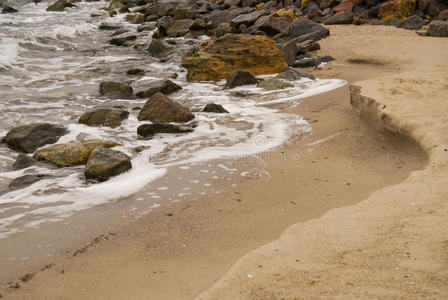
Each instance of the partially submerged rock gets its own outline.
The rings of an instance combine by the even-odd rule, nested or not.
[[[221,105],[213,103],[208,103],[202,110],[202,112],[215,113],[229,113],[229,111],[228,111]]]
[[[132,35],[128,36],[115,38],[110,40],[109,43],[116,46],[123,46],[128,47],[133,45],[134,44],[133,42],[138,38],[134,35]]]
[[[138,68],[131,68],[133,69],[129,69],[126,73],[127,75],[136,76],[140,76],[145,74],[146,72],[145,70]]]
[[[160,58],[166,51],[169,48],[166,46],[158,39],[153,38],[147,50],[150,55],[154,57]]]
[[[52,144],[57,142],[60,137],[68,133],[68,130],[62,126],[49,123],[35,123],[37,124],[32,124],[20,126],[11,129],[3,139],[3,142],[7,144],[9,148],[19,151],[30,153],[34,152],[38,148],[48,144]]]
[[[238,70],[229,75],[226,80],[226,86],[230,88],[233,88],[239,86],[252,84],[256,84],[258,81],[256,77],[251,74],[251,73],[246,71]]]
[[[182,89],[183,88],[171,81],[166,79],[167,80],[162,80],[154,82],[149,84],[149,88],[148,88],[144,91],[137,92],[135,96],[142,98],[148,98],[158,93],[161,93],[165,95],[168,95],[178,91]]]
[[[2,10],[2,14],[15,13],[16,13],[19,11],[13,7],[9,6],[5,6]]]
[[[158,133],[173,133],[171,134],[180,133],[188,133],[193,131],[192,127],[190,126],[176,125],[172,124],[160,123],[154,123],[152,124],[146,124],[140,125],[137,129],[137,134],[143,137],[148,138],[149,138]]]
[[[157,93],[150,98],[145,104],[139,113],[137,118],[141,121],[145,120],[150,121],[154,123],[168,123],[172,122],[181,123],[187,122],[193,119],[194,115],[185,107],[174,101],[170,99],[162,93]]]
[[[22,189],[39,181],[45,179],[54,178],[54,176],[47,174],[27,174],[14,179],[9,183],[9,189],[11,190],[15,190]]]
[[[52,4],[49,7],[48,5],[47,11],[62,11],[67,7],[71,7],[75,5],[66,0],[58,0]]]
[[[273,78],[275,79],[268,79],[260,81],[257,85],[257,86],[266,90],[273,90],[284,89],[289,87],[293,87],[294,85],[290,83],[277,78]]]
[[[100,126],[100,125],[109,127],[114,128],[120,126],[122,121],[128,118],[129,112],[125,110],[112,108],[100,108],[84,113],[79,119],[79,123],[84,124],[90,126]]]
[[[59,167],[67,167],[86,164],[88,158],[90,154],[96,147],[101,146],[110,148],[121,145],[115,142],[100,140],[89,140],[84,142],[74,142],[63,144],[59,144],[47,147],[36,152],[33,157],[37,160],[47,162],[55,165]]]
[[[116,176],[127,171],[132,168],[132,164],[130,158],[125,154],[119,151],[114,150],[101,146],[97,147],[90,153],[84,172],[86,179],[92,179],[100,181],[105,181],[114,176]]]
[[[245,70],[255,75],[277,73],[287,66],[282,53],[276,46],[275,42],[266,36],[254,36],[246,34],[226,34],[225,36],[217,38],[204,44],[203,48],[197,52],[188,54],[182,58],[182,66],[188,70],[187,78],[190,82],[191,80],[206,81],[216,81],[226,78],[232,73],[238,70]]]
[[[132,88],[129,84],[117,82],[101,82],[99,88],[99,92],[103,97],[103,95],[111,97],[122,98],[128,98],[132,96],[133,92]]]
[[[15,161],[13,165],[13,170],[19,170],[27,168],[36,164],[37,162],[35,159],[28,155],[23,154],[19,154]]]

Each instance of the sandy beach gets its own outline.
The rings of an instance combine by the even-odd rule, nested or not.
[[[315,72],[318,77],[341,78],[360,88],[353,88],[351,98],[349,85],[305,100],[291,112],[305,117],[312,126],[312,133],[288,145],[261,155],[254,165],[254,173],[243,176],[237,186],[226,186],[226,192],[213,196],[209,195],[162,206],[139,220],[114,229],[114,235],[91,245],[74,258],[71,254],[89,243],[61,251],[59,256],[46,262],[51,267],[33,267],[11,279],[11,284],[5,284],[0,293],[6,299],[191,299],[198,296],[202,299],[296,299],[322,297],[394,297],[411,298],[421,296],[441,298],[447,295],[446,282],[446,219],[443,205],[447,162],[446,113],[447,84],[448,42],[443,39],[420,37],[413,32],[387,27],[332,26],[330,37],[320,41],[324,52],[335,57],[336,61]],[[19,280],[27,274],[33,274],[26,280]],[[12,288],[17,281],[21,288]]]

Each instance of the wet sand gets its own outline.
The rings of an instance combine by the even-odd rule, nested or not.
[[[352,111],[349,101],[349,90],[347,86],[337,90],[307,99],[290,112],[303,116],[312,124],[313,131],[299,140],[267,153],[235,162],[235,167],[249,172],[236,175],[238,181],[232,183],[216,182],[220,187],[221,193],[200,195],[174,203],[165,204],[137,220],[118,225],[103,232],[106,236],[90,244],[86,241],[69,246],[40,265],[21,269],[22,275],[13,277],[10,284],[5,284],[0,293],[8,299],[191,299],[217,282],[241,256],[258,247],[274,240],[291,224],[318,218],[331,209],[354,204],[368,197],[377,189],[404,181],[413,170],[424,168],[427,163],[426,157],[416,144],[396,135],[384,135],[364,123]],[[31,280],[17,280],[26,273],[33,274]],[[40,271],[42,267],[49,264],[50,268]],[[17,281],[21,288],[14,288]],[[265,268],[261,263],[257,268]]]

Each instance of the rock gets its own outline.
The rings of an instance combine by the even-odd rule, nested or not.
[[[191,8],[187,7],[182,7],[175,9],[173,16],[175,20],[186,19],[193,19],[196,15],[196,14]]]
[[[222,23],[217,26],[215,31],[216,37],[220,37],[226,35],[226,34],[235,32],[234,27],[233,27],[228,23]]]
[[[208,103],[202,110],[202,112],[215,113],[229,113],[223,106],[213,103]]]
[[[19,170],[27,168],[36,164],[38,162],[30,156],[23,154],[19,154],[15,161],[13,165],[13,170]]]
[[[144,24],[140,25],[137,29],[137,32],[150,31],[154,30],[155,29],[155,25],[153,24]]]
[[[447,1],[441,0],[431,0],[429,4],[426,12],[428,13],[426,14],[432,17],[435,17],[441,12],[448,9],[448,5]]]
[[[248,25],[252,25],[258,19],[262,16],[266,15],[268,12],[269,11],[261,10],[257,10],[250,13],[240,15],[231,20],[231,24],[236,27],[240,26],[242,24]]]
[[[159,58],[165,53],[168,48],[163,44],[160,40],[153,38],[147,50],[151,56]]]
[[[129,69],[126,74],[128,75],[135,76],[141,76],[145,74],[145,70],[138,68],[131,68],[133,69]]]
[[[304,11],[304,13],[308,18],[313,19],[321,16],[321,11],[318,5],[314,2],[310,2],[307,7]]]
[[[139,113],[137,118],[140,121],[146,120],[155,123],[168,123],[172,122],[181,123],[187,122],[193,119],[195,117],[189,110],[178,103],[170,99],[162,93],[157,93],[150,98],[145,104]]]
[[[335,60],[332,56],[326,55],[328,56],[324,56],[318,57],[318,61],[321,63],[323,63],[330,62]]]
[[[174,134],[179,133],[188,133],[193,131],[194,130],[190,127],[189,127],[178,125],[159,123],[155,123],[151,124],[146,124],[140,125],[137,129],[137,134],[143,137],[148,138],[149,138],[158,133],[170,133]]]
[[[278,74],[277,74],[276,78],[285,80],[289,81],[293,81],[300,80],[301,78],[300,74],[296,71],[290,68],[285,68],[283,71]]]
[[[100,126],[100,125],[113,128],[120,126],[122,121],[128,118],[129,112],[125,110],[110,108],[99,108],[101,109],[96,109],[92,111],[84,113],[79,119],[79,123],[84,124],[90,126]]]
[[[103,95],[111,97],[120,98],[130,98],[133,94],[133,92],[132,88],[129,84],[116,82],[101,82],[99,88],[99,94],[103,96]]]
[[[191,80],[206,81],[217,81],[225,78],[235,71],[243,69],[255,75],[276,73],[283,69],[286,65],[282,52],[276,46],[275,42],[267,37],[258,35],[254,36],[246,34],[226,34],[225,36],[217,38],[203,44],[203,48],[197,52],[188,54],[182,58],[182,66],[188,70],[187,78],[190,82]]]
[[[348,24],[352,24],[355,15],[353,12],[349,11],[345,11],[345,12],[338,13],[327,19],[324,23],[326,25]]]
[[[86,164],[88,158],[90,154],[96,147],[101,146],[110,148],[121,145],[114,142],[99,140],[89,140],[81,143],[79,142],[74,142],[70,143],[53,145],[40,150],[35,153],[33,157],[37,160],[47,162],[55,165],[59,167],[67,167]]]
[[[448,10],[443,10],[445,11],[440,12],[437,17],[436,19],[438,20],[447,21],[448,21]]]
[[[224,2],[222,8],[224,9],[228,9],[234,7],[238,7],[240,5],[241,1],[242,0],[224,0]]]
[[[291,20],[295,20],[296,18],[295,13],[293,9],[285,10],[287,9],[283,8],[278,10],[272,15],[275,17],[285,17],[290,19]]]
[[[89,156],[84,172],[86,179],[92,179],[100,181],[105,181],[114,176],[116,176],[125,172],[132,168],[132,164],[130,158],[125,154],[119,151],[113,150],[105,147],[99,146],[92,151]]]
[[[107,10],[110,16],[112,16],[118,12],[125,13],[123,12],[128,12],[129,10],[127,6],[119,0],[112,0],[107,8]]]
[[[34,124],[26,125],[16,127],[10,130],[7,134],[3,139],[3,142],[7,144],[9,148],[19,151],[30,153],[34,152],[38,148],[45,145],[50,144],[56,143],[60,137],[68,133],[68,131],[65,127],[58,125],[47,123],[38,123]]]
[[[105,23],[101,23],[99,27],[100,30],[110,31],[119,30],[117,29],[122,29],[122,26],[120,25],[111,24]]]
[[[353,9],[354,3],[350,0],[346,0],[344,1],[343,1],[339,4],[333,8],[334,13],[335,12],[348,11],[352,11]]]
[[[9,184],[9,189],[11,190],[15,190],[22,189],[44,179],[54,178],[54,176],[47,174],[30,174],[22,176],[21,176],[12,180]]]
[[[18,11],[18,10],[10,6],[5,6],[2,10],[2,14],[15,13],[19,12]]]
[[[207,26],[212,29],[212,28],[216,28],[219,24],[224,23],[231,23],[232,19],[236,16],[235,15],[228,11],[216,11],[218,12],[214,12],[208,17],[207,22]]]
[[[168,36],[176,38],[177,37],[181,37],[185,35],[185,34],[189,32],[190,28],[194,23],[194,21],[190,19],[184,19],[182,20],[177,20],[168,28],[167,33]]]
[[[288,18],[280,17],[266,16],[262,16],[264,17],[261,17],[255,22],[254,27],[258,30],[265,32],[266,34],[270,36],[274,36],[280,34],[285,34],[288,32],[288,28],[289,28],[292,21]]]
[[[204,20],[200,19],[195,19],[193,23],[190,27],[191,32],[192,31],[205,30],[207,26]]]
[[[110,40],[109,43],[116,46],[132,46],[133,44],[132,42],[136,40],[138,38],[134,35],[129,36],[116,38]]]
[[[281,44],[277,44],[277,46],[282,52],[284,56],[286,62],[288,66],[292,65],[295,61],[298,52],[297,41],[294,39],[287,42]]]
[[[435,20],[437,21],[432,21],[429,25],[427,32],[428,37],[429,36],[438,37],[448,37],[448,23],[447,21]]]
[[[149,89],[148,87],[145,91],[141,91],[136,94],[137,97],[143,98],[147,98],[151,97],[157,93],[161,93],[165,95],[168,95],[178,91],[182,89],[179,85],[176,84],[171,81],[166,79],[167,80],[162,80],[154,82],[149,84]]]
[[[415,9],[416,5],[416,0],[390,0],[380,5],[378,16],[385,22],[389,22],[396,17],[398,20],[402,20],[412,15]]]
[[[425,23],[419,16],[415,15],[412,16],[406,19],[402,22],[401,21],[400,25],[397,27],[410,30],[417,30],[421,28]]]
[[[64,7],[68,7],[75,6],[66,0],[58,0],[52,4],[51,5],[47,7],[47,11],[62,11],[66,8]]]
[[[229,75],[226,80],[226,86],[230,88],[233,88],[239,86],[252,84],[256,84],[258,81],[250,72],[238,70]]]
[[[273,78],[275,79],[268,79],[260,81],[257,85],[257,87],[262,88],[266,90],[273,90],[284,89],[289,87],[293,87],[294,85],[292,84],[277,78]]]
[[[144,22],[145,18],[143,14],[128,14],[125,19],[128,22],[134,24],[140,24]]]
[[[300,68],[306,68],[317,67],[320,63],[320,61],[316,59],[312,58],[305,58],[295,62],[293,65],[293,67]]]

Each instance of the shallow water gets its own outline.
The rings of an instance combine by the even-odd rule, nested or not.
[[[298,104],[302,98],[333,89],[346,84],[340,80],[303,80],[296,82],[295,87],[279,91],[268,92],[251,85],[230,90],[223,89],[224,82],[212,83],[186,83],[185,72],[180,66],[180,56],[172,56],[166,64],[151,57],[143,50],[112,46],[107,43],[112,32],[97,30],[102,22],[121,24],[134,35],[138,26],[123,22],[123,15],[112,18],[106,16],[93,18],[89,15],[94,11],[100,11],[106,2],[77,2],[77,7],[61,12],[45,12],[48,3],[44,2],[36,6],[30,2],[18,7],[20,12],[16,14],[0,15],[0,110],[2,114],[0,121],[0,136],[4,135],[14,126],[42,121],[63,124],[69,128],[70,133],[62,137],[58,143],[97,138],[116,141],[124,145],[116,148],[132,157],[133,170],[102,183],[94,184],[85,182],[82,167],[59,169],[51,167],[34,166],[21,171],[12,171],[12,165],[18,153],[0,145],[0,189],[3,193],[0,197],[0,239],[21,231],[36,227],[43,223],[61,220],[79,211],[135,194],[152,181],[165,175],[169,168],[189,165],[212,160],[218,164],[220,159],[253,155],[280,146],[293,137],[310,130],[309,124],[299,116],[281,113],[280,108],[284,109]],[[198,124],[193,133],[178,135],[161,134],[150,140],[137,139],[136,128],[141,124],[136,117],[138,110],[147,99],[111,99],[98,96],[98,86],[100,81],[118,81],[131,83],[135,91],[143,89],[147,83],[164,78],[173,73],[180,75],[175,81],[184,89],[169,97],[197,112],[206,104],[211,102],[223,105],[230,113],[224,114],[195,113],[195,120]],[[91,108],[99,106],[117,106],[123,106],[131,112],[130,117],[118,128],[89,127],[76,122],[80,115]],[[9,191],[7,186],[11,180],[23,174],[49,173],[58,177],[41,181],[21,190]],[[178,48],[187,48],[208,37],[200,37],[194,40],[176,39]],[[147,70],[146,76],[136,77],[125,75],[128,69],[135,67]],[[151,39],[152,32],[138,33],[137,44],[147,45]],[[145,200],[150,208],[159,201],[156,194]],[[148,146],[147,150],[137,153],[133,150],[138,146]]]

